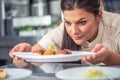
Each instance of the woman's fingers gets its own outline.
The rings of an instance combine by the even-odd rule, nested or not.
[[[42,55],[43,54],[45,50],[41,45],[37,44],[36,44],[32,46],[31,51],[34,53],[39,54],[37,55]]]
[[[102,62],[106,60],[108,56],[109,51],[106,46],[102,45],[103,44],[100,44],[96,45],[94,49],[92,51],[96,52],[95,53],[95,54],[88,56],[87,56],[82,59],[84,63],[86,61],[93,63],[94,64]]]
[[[22,51],[26,52],[31,51],[31,45],[26,43],[21,43],[23,44],[18,45],[19,49],[19,52],[24,52]]]
[[[93,52],[97,52],[98,51],[103,47],[105,46],[101,44],[97,44],[92,50]]]
[[[109,50],[105,47],[104,47],[94,55],[92,56],[94,60],[99,61],[97,62],[101,61],[105,61],[107,58],[109,54]]]
[[[9,52],[9,56],[12,58],[16,57],[12,54],[12,52],[16,52],[19,51],[19,47],[17,46],[16,46]]]
[[[14,58],[13,59],[13,63],[24,62],[26,61],[20,58],[16,57]]]
[[[18,44],[14,47],[13,48],[10,52],[9,55],[12,59],[13,57],[13,62],[24,62],[24,60],[20,58],[18,58],[18,57],[13,55],[12,52],[24,52],[31,51],[31,45],[27,43],[22,43]]]
[[[41,50],[37,50],[39,51],[32,51],[33,54],[36,54],[41,55],[45,52]]]

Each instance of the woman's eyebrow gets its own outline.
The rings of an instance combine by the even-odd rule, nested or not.
[[[85,19],[86,18],[81,18],[76,21],[74,22],[77,23]],[[64,21],[66,22],[70,22],[68,21],[67,21],[64,17]]]
[[[79,23],[81,21],[85,19],[86,18],[82,18],[78,20],[74,23]]]

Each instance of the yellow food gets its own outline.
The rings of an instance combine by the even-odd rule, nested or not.
[[[58,50],[56,45],[55,44],[51,44],[48,48],[48,50],[57,51]]]
[[[5,79],[7,75],[6,70],[5,72],[4,70],[0,72],[0,80]]]
[[[51,44],[48,48],[43,54],[44,55],[50,55],[56,53],[54,52],[58,50],[56,46],[54,45],[56,44]]]
[[[54,51],[50,50],[46,50],[43,55],[49,55],[54,54]]]
[[[103,71],[99,69],[98,69],[95,67],[91,67],[87,69],[84,73],[84,77],[89,78],[99,78],[108,77],[104,74],[106,73],[103,73]]]

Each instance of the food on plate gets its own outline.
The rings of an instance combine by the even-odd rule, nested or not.
[[[71,50],[67,49],[62,50],[58,50],[57,46],[55,44],[51,44],[48,48],[43,54],[44,55],[52,55],[56,54],[54,55],[65,54],[71,54],[72,53]]]
[[[87,69],[84,73],[84,77],[87,78],[103,78],[108,76],[102,71],[103,70],[96,68],[98,67],[91,67]]]
[[[49,50],[56,51],[58,50],[57,46],[55,44],[51,44],[48,48]]]
[[[55,51],[59,50],[58,49],[55,44],[51,44],[48,48],[43,54],[44,55],[51,55],[55,53]]]
[[[4,80],[7,76],[7,74],[5,70],[4,69],[0,69],[0,80]]]
[[[54,54],[54,51],[47,49],[49,50],[47,50],[42,54],[45,55],[50,55]]]
[[[68,49],[63,49],[65,50],[59,50],[55,52],[56,55],[65,54],[72,54],[72,51]]]

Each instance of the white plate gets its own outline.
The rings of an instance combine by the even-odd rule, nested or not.
[[[63,62],[76,61],[80,60],[81,58],[88,55],[92,55],[93,53],[94,52],[80,51],[72,51],[72,54],[60,55],[38,55],[34,54],[31,52],[13,52],[14,55],[24,59],[29,62]]]
[[[88,78],[90,79],[84,77],[83,74],[84,76],[85,71],[89,68],[90,68],[90,66],[88,67],[81,67],[71,68],[59,71],[55,74],[56,77],[63,80],[111,80],[115,79],[118,80],[118,77],[120,80],[120,68],[111,67],[107,67],[103,66],[105,67],[101,66],[94,66],[99,69],[106,75],[107,75],[107,77],[96,79],[92,79]]]
[[[32,71],[25,69],[11,68],[6,68],[4,69],[8,75],[8,77],[4,80],[10,80],[21,79],[27,77],[32,74]]]

